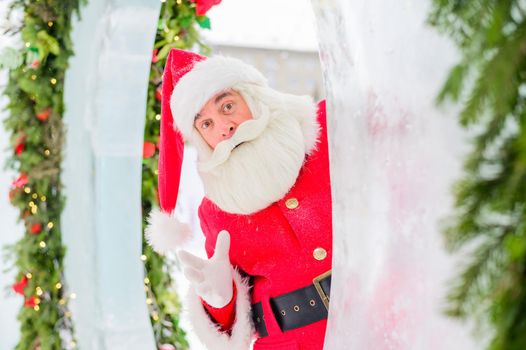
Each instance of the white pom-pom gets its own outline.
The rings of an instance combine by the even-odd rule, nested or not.
[[[192,234],[191,228],[186,224],[181,222],[173,215],[168,214],[157,209],[153,209],[148,218],[148,225],[146,228],[145,233],[146,239],[151,247],[158,253],[162,255],[179,247],[185,243],[190,238]]]

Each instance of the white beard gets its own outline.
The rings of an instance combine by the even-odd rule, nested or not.
[[[282,94],[272,89],[242,84],[233,88],[242,95],[252,111],[254,118],[241,124],[231,138],[218,144],[214,150],[204,151],[202,147],[200,152],[199,170],[204,186],[206,196],[224,211],[236,214],[250,214],[258,211],[281,199],[294,185],[305,158],[305,154],[311,152],[315,146],[319,127],[316,120],[316,107],[310,98]]]

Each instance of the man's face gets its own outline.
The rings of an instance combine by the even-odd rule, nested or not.
[[[210,147],[214,149],[218,143],[231,137],[235,132],[238,126],[248,120],[253,118],[251,111],[245,101],[240,94],[232,90],[226,90],[215,95],[210,99],[207,102],[196,116],[194,122],[194,126]]]

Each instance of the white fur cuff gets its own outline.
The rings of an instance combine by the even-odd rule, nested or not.
[[[173,214],[171,215],[163,212],[158,209],[153,209],[148,218],[148,225],[145,230],[145,235],[149,245],[158,253],[162,255],[179,247],[187,241],[192,235],[190,227],[186,224],[179,221]]]
[[[187,303],[187,311],[195,332],[199,338],[208,349],[215,350],[249,350],[254,333],[251,317],[251,306],[248,279],[242,278],[238,271],[233,270],[233,277],[236,284],[237,292],[237,298],[235,302],[235,320],[231,330],[231,335],[225,332],[221,331],[220,326],[212,320],[204,308],[198,295],[190,288]]]

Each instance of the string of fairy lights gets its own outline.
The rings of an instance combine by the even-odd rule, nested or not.
[[[162,75],[167,56],[171,48],[189,49],[198,46],[205,55],[211,51],[201,42],[198,27],[210,29],[210,22],[206,13],[211,6],[219,3],[220,1],[161,0],[162,4],[152,56],[148,93],[145,134],[144,132],[143,163],[142,203],[143,211],[143,230],[146,225],[146,219],[150,211],[154,206],[158,206],[157,181],[158,145],[161,115],[161,89]],[[140,258],[144,265],[145,276],[144,280],[145,302],[148,308],[152,325],[159,349],[166,350],[175,348],[180,349],[189,349],[184,332],[179,324],[180,305],[170,273],[173,268],[173,262],[155,253],[143,239],[143,254]]]
[[[25,233],[21,239],[6,250],[8,259],[17,271],[16,281],[12,286],[13,291],[24,299],[23,305],[19,311],[20,333],[16,349],[33,350],[75,349],[77,345],[69,304],[78,297],[75,292],[69,291],[64,280],[63,263],[65,248],[62,243],[60,217],[64,201],[60,176],[64,127],[62,123],[64,78],[69,58],[73,52],[70,37],[72,16],[79,13],[81,0],[12,0],[8,8],[7,19],[14,13],[21,14],[21,21],[10,26],[5,33],[20,36],[21,47],[11,47],[2,53],[0,64],[9,69],[8,81],[3,93],[7,98],[5,128],[10,135],[10,142],[13,152],[6,165],[20,175],[12,182],[9,197],[11,204],[19,210],[19,220],[24,224]]]
[[[7,250],[18,272],[12,290],[25,299],[18,316],[21,332],[17,348],[33,350],[56,349],[73,349],[77,347],[69,304],[77,298],[76,292],[69,291],[63,277],[63,259],[66,252],[61,240],[60,216],[65,200],[60,179],[63,140],[65,131],[62,123],[64,78],[69,58],[73,51],[73,44],[69,38],[71,30],[71,19],[74,13],[79,13],[82,0],[13,0],[11,9],[22,11],[24,17],[20,26],[9,30],[12,34],[21,33],[23,48],[11,50],[12,64],[4,93],[10,101],[7,106],[8,116],[4,122],[6,130],[11,134],[10,138],[13,154],[6,165],[20,174],[12,183],[9,198],[13,206],[18,208],[26,233],[19,241]],[[191,48],[197,45],[203,49],[208,49],[200,41],[198,27],[210,28],[210,21],[204,14],[208,8],[220,1],[180,0],[161,0],[162,4],[154,48],[149,84],[145,134],[145,151],[143,163],[143,218],[157,203],[157,144],[159,132],[162,71],[170,48]],[[170,262],[153,252],[150,247],[144,244],[142,259],[145,271],[144,286],[146,303],[148,307],[155,336],[159,349],[188,349],[184,331],[179,326],[179,305],[170,274]]]

